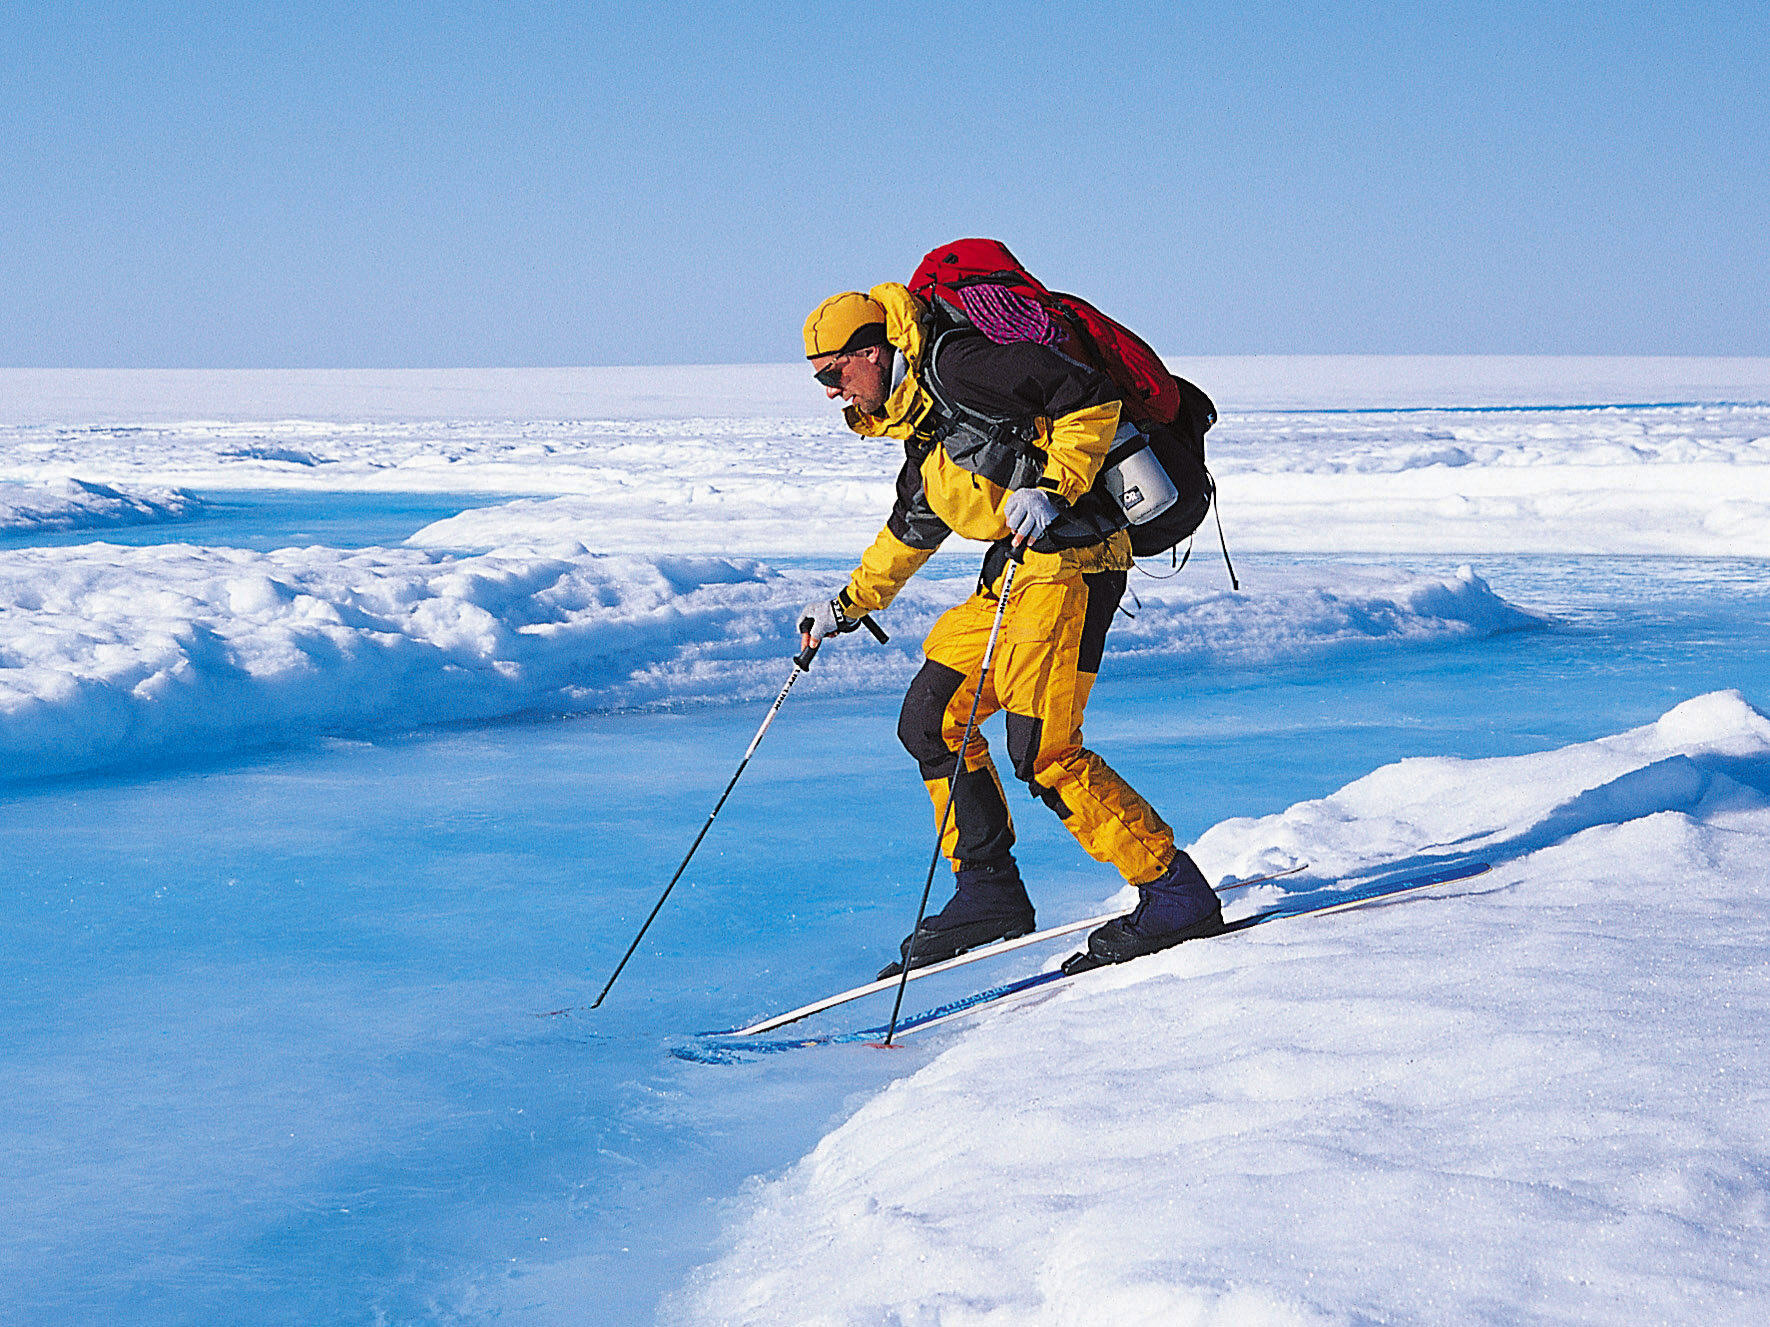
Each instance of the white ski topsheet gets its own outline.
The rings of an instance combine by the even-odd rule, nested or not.
[[[1770,1304],[1760,1253],[1770,1226],[1761,1141],[1769,1135],[1770,939],[1770,722],[1734,693],[1713,693],[1619,736],[1520,758],[1406,760],[1281,814],[1221,824],[1192,847],[1207,871],[1248,870],[1308,843],[1318,870],[1348,872],[1397,852],[1450,844],[1496,863],[1493,873],[1433,890],[1408,905],[1253,930],[1232,944],[1193,944],[1059,985],[1050,998],[970,1021],[925,1067],[872,1098],[796,1167],[753,1194],[732,1246],[674,1305],[682,1321],[1326,1324],[1362,1322],[1758,1322]]]
[[[1121,910],[1041,929],[1022,936],[990,944],[944,961],[913,969],[908,975],[909,982],[933,976],[1097,927],[1124,914]],[[899,977],[885,977],[829,996],[742,1027],[708,1035],[742,1038],[756,1036],[853,1001],[897,987],[900,983]],[[1227,881],[1215,886],[1220,893],[1294,875],[1307,869],[1306,862],[1249,879]]]

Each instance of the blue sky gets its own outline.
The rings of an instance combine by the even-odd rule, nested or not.
[[[1048,283],[1085,294],[1169,353],[1770,353],[1770,5],[1719,4],[977,4],[373,3],[17,3],[0,13],[0,364],[16,366],[370,367],[782,361],[796,358],[803,313],[830,291],[906,277],[926,248],[966,233],[1001,237]]]

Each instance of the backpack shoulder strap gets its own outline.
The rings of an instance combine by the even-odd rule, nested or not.
[[[1036,432],[1030,417],[998,415],[959,402],[940,378],[937,362],[942,349],[963,338],[984,337],[969,326],[955,326],[938,334],[932,343],[917,373],[933,404],[927,421],[936,440],[959,466],[1010,489],[1035,484],[1046,462],[1045,453],[1035,445]]]
[[[938,360],[942,350],[959,341],[985,338],[968,324],[948,326],[934,337],[921,367],[920,377],[941,412],[951,419],[962,421],[990,430],[1021,422],[1009,416],[994,414],[960,403],[941,380],[938,369]]]

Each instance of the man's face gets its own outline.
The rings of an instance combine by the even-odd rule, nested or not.
[[[874,415],[881,413],[889,393],[889,370],[892,352],[888,346],[873,346],[857,352],[816,357],[811,362],[814,374],[834,369],[840,372],[839,386],[826,386],[826,396],[831,399],[840,398],[863,412]]]

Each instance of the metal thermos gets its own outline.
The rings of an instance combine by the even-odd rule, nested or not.
[[[1102,479],[1107,490],[1118,503],[1131,524],[1142,524],[1164,513],[1178,498],[1178,492],[1164,467],[1147,445],[1102,472]]]

